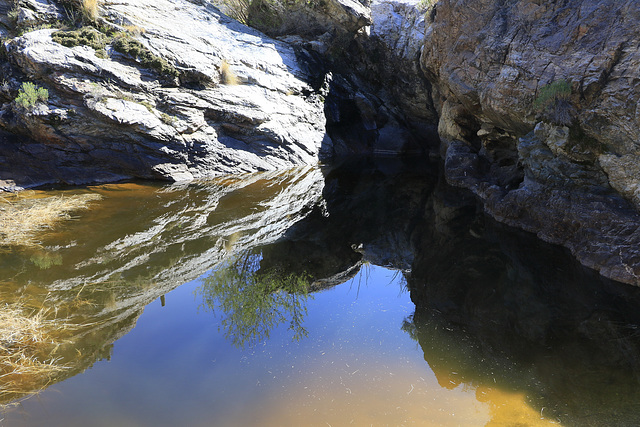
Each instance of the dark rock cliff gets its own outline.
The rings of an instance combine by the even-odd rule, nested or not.
[[[450,184],[471,189],[483,202],[487,211],[499,220],[535,233],[544,240],[568,247],[581,262],[616,280],[637,284],[640,270],[636,248],[640,242],[637,190],[640,176],[638,166],[640,123],[637,115],[640,87],[635,71],[640,61],[636,28],[640,18],[640,4],[634,1],[569,0],[553,2],[534,0],[502,1],[460,1],[440,0],[431,13],[421,59],[422,67],[433,86],[435,104],[439,112],[438,129],[442,143],[440,151],[445,160],[445,173]]]

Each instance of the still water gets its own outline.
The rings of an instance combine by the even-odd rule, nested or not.
[[[109,360],[100,361],[82,374],[52,386],[5,415],[5,425],[128,426],[153,425],[225,426],[342,425],[391,425],[414,424],[483,425],[491,419],[490,390],[477,390],[473,387],[441,387],[425,362],[420,348],[402,328],[403,322],[414,310],[398,274],[380,267],[370,267],[348,282],[315,294],[306,301],[307,315],[303,321],[308,337],[294,342],[286,324],[273,328],[268,339],[243,349],[233,346],[219,329],[220,319],[201,306],[197,281],[186,284],[166,295],[164,308],[159,300],[149,304],[133,330],[115,343]],[[509,397],[498,394],[498,399],[505,399],[519,415],[537,422],[539,415],[526,407],[522,396]]]
[[[637,289],[605,280],[576,264],[564,250],[540,243],[532,236],[502,227],[485,217],[471,196],[445,186],[436,169],[387,160],[371,159],[330,169],[306,168],[220,179],[186,185],[118,184],[54,192],[35,192],[20,197],[28,199],[89,194],[101,197],[53,228],[39,233],[36,245],[5,245],[0,253],[0,294],[7,306],[19,304],[27,317],[39,313],[49,324],[47,343],[34,354],[56,369],[12,374],[6,366],[0,379],[3,408],[1,426],[295,426],[391,425],[445,426],[636,425],[640,417],[638,308],[640,300]],[[2,352],[16,351],[16,346],[4,341]]]

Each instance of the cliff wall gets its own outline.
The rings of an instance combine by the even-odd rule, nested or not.
[[[640,124],[637,107],[640,100],[640,88],[636,74],[640,61],[640,40],[636,31],[640,16],[640,4],[633,1],[566,0],[551,2],[535,0],[496,1],[492,0],[464,1],[439,0],[430,14],[421,59],[422,68],[433,86],[434,102],[439,113],[440,152],[445,162],[445,175],[451,184],[472,190],[483,202],[486,210],[498,220],[535,233],[544,240],[568,247],[581,262],[600,271],[603,275],[630,283],[638,283],[639,206],[638,189],[640,178],[638,167]]]

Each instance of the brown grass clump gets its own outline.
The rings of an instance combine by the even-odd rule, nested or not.
[[[235,74],[226,60],[222,60],[220,67],[221,76],[221,80],[223,84],[228,85],[236,85],[240,82],[236,74]]]
[[[87,209],[89,202],[102,198],[96,194],[84,194],[65,197],[52,197],[24,199],[20,196],[8,198],[0,197],[0,246],[37,246],[37,234],[47,229],[51,229],[60,222],[71,218],[70,213],[77,210]]]
[[[47,309],[29,310],[19,303],[0,305],[0,402],[5,403],[28,396],[41,390],[51,382],[54,376],[69,368],[60,364],[54,353],[64,341],[60,338],[70,326],[57,319],[47,320]]]
[[[140,35],[145,33],[146,31],[145,29],[136,25],[124,25],[123,27],[127,33],[132,35],[133,36],[140,36]]]
[[[96,22],[98,15],[98,0],[82,0],[80,10],[83,18],[83,22]]]

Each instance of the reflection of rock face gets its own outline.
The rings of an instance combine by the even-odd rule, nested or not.
[[[369,159],[346,162],[342,165],[327,170],[323,195],[323,205],[287,232],[285,238],[288,245],[298,246],[305,253],[304,249],[313,246],[323,254],[316,256],[322,265],[334,260],[345,267],[352,266],[352,261],[362,258],[366,262],[406,271],[410,270],[413,257],[410,240],[412,231],[420,221],[424,203],[430,193],[436,178],[433,169],[426,168],[421,160],[413,164],[394,159]],[[319,271],[329,272],[325,265]],[[295,249],[288,252],[295,253]]]
[[[630,418],[631,399],[637,399],[637,380],[640,376],[640,339],[638,335],[640,290],[615,284],[574,262],[566,250],[544,244],[528,234],[503,229],[477,211],[477,201],[472,195],[446,186],[435,171],[389,159],[364,159],[326,170],[324,178],[318,169],[293,170],[283,174],[265,173],[190,185],[153,188],[131,185],[116,185],[95,189],[105,197],[78,220],[44,242],[46,251],[61,254],[62,263],[41,271],[33,270],[29,251],[1,254],[3,277],[13,277],[12,295],[18,287],[26,296],[47,293],[59,309],[59,315],[79,324],[90,322],[72,335],[76,343],[60,350],[64,360],[76,367],[63,375],[73,375],[101,357],[108,357],[110,343],[131,329],[145,305],[170,290],[209,271],[233,254],[248,251],[261,255],[258,272],[275,270],[310,275],[313,291],[340,283],[352,276],[365,261],[398,269],[404,274],[417,310],[407,327],[423,347],[427,361],[443,384],[489,385],[527,393],[537,410],[543,408],[571,425],[579,414],[610,413],[606,406],[619,407],[620,425]],[[608,401],[622,391],[630,400]],[[80,349],[83,357],[74,356],[75,349]]]
[[[294,224],[304,218],[319,201],[322,188],[322,175],[317,168],[302,168],[278,173],[263,173],[182,186],[150,187],[123,184],[94,189],[105,197],[82,215],[81,221],[67,223],[61,231],[44,239],[44,248],[16,250],[0,254],[0,275],[5,281],[1,297],[7,302],[17,299],[37,299],[36,305],[54,305],[56,316],[75,327],[62,334],[69,343],[61,346],[56,354],[62,357],[57,363],[72,366],[54,378],[44,378],[43,384],[57,381],[80,372],[100,358],[109,357],[111,343],[129,331],[146,305],[171,290],[202,275],[233,254],[273,242],[280,237]],[[37,269],[30,260],[42,252],[56,254],[61,261],[43,270]]]
[[[640,320],[637,308],[640,303],[640,291],[605,279],[577,264],[565,250],[544,244],[532,236],[507,230],[482,217],[474,217],[475,206],[462,204],[453,198],[446,200],[436,192],[433,201],[433,210],[427,209],[425,226],[415,234],[415,260],[408,282],[416,309],[413,320],[415,335],[424,350],[426,359],[442,383],[496,386],[509,390],[526,392],[535,407],[569,424],[585,425],[583,417],[589,417],[588,425],[605,425],[615,409],[619,417],[613,424],[626,425],[637,416],[634,406],[638,398],[638,380],[640,376],[640,338],[636,333]],[[624,399],[612,398],[620,394],[629,393]]]

